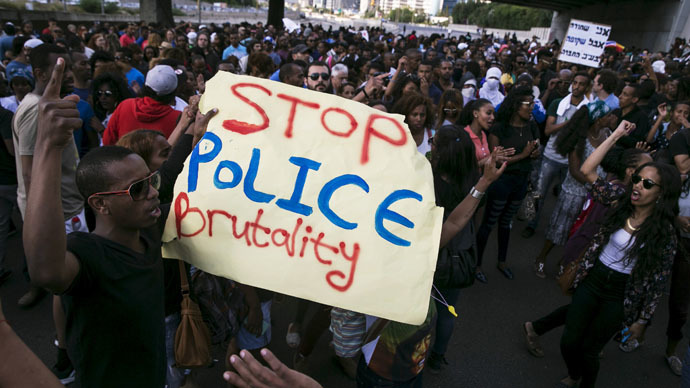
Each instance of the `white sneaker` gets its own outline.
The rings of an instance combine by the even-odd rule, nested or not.
[[[71,372],[67,377],[61,378],[60,377],[60,381],[63,385],[67,385],[73,383],[75,380],[75,371],[73,368]]]

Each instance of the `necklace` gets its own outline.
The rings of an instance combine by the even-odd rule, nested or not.
[[[626,221],[626,226],[631,230],[634,232],[635,232],[640,228],[638,227],[636,228],[632,226],[631,222],[630,224],[630,219],[629,217]]]

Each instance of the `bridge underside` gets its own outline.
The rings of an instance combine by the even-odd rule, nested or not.
[[[684,0],[493,0],[496,2],[554,10],[549,40],[557,39],[561,42],[567,31],[570,19],[579,19],[613,26],[610,38],[628,47],[648,48],[657,51],[667,51],[676,37],[690,38],[690,1]]]

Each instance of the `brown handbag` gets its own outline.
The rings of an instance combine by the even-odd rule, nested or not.
[[[588,248],[585,248],[578,258],[565,265],[557,279],[557,281],[562,291],[566,295],[572,295],[574,291],[573,285],[577,274],[578,269],[583,260]]]
[[[189,284],[185,266],[183,261],[179,260],[180,275],[182,296],[181,309],[181,320],[175,335],[174,351],[176,364],[175,366],[179,368],[191,368],[206,367],[211,364],[212,358],[210,349],[211,343],[209,330],[206,324],[203,320],[201,312],[197,303],[192,300],[189,295]]]

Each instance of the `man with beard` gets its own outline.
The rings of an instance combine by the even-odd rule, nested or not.
[[[572,73],[569,69],[564,69],[559,72],[558,78],[551,79],[548,83],[548,87],[541,97],[541,99],[544,104],[544,106],[549,107],[554,100],[559,99],[566,97],[569,93],[569,88],[571,84],[572,78]]]
[[[440,63],[438,80],[434,84],[439,90],[444,91],[449,90],[455,88],[455,84],[452,80],[453,70],[454,72],[453,63],[448,59],[443,59]]]
[[[36,83],[34,91],[24,98],[18,108],[13,120],[13,136],[18,183],[17,198],[21,216],[25,218],[27,206],[27,195],[30,189],[39,112],[39,100],[47,86],[58,58],[65,62],[64,76],[60,88],[60,97],[73,93],[73,77],[71,69],[71,60],[65,49],[53,44],[43,44],[32,50],[31,61]],[[87,231],[83,200],[76,186],[75,175],[77,165],[79,160],[77,148],[73,136],[62,151],[60,168],[61,176],[61,208],[66,234],[76,231]],[[65,326],[64,311],[58,297],[53,298],[53,316],[55,320],[58,344],[58,359],[53,371],[63,384],[67,384],[74,380],[74,370],[65,350]],[[21,307],[28,307],[37,302],[45,293],[41,288],[32,286],[28,293],[21,297],[18,302]]]
[[[325,63],[321,62],[312,62],[307,68],[305,83],[308,89],[317,91],[322,92],[327,92],[330,87],[330,72],[328,67]]]

